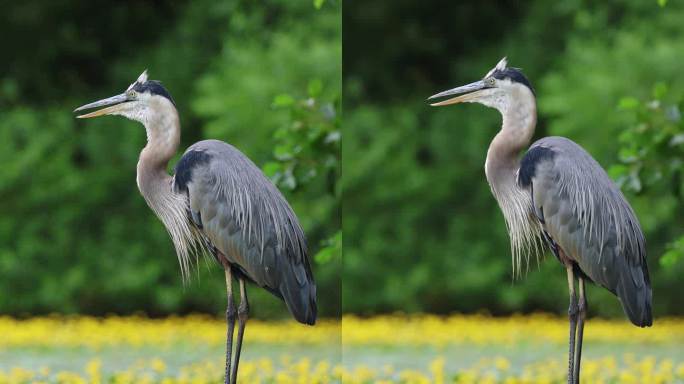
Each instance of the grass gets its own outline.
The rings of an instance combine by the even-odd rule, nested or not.
[[[566,347],[567,322],[564,318],[542,315],[496,318],[474,315],[454,315],[449,317],[396,315],[370,318],[344,317],[342,328],[337,321],[323,321],[312,328],[290,322],[263,322],[252,319],[248,325],[240,372],[241,383],[560,383],[564,381],[567,354]],[[203,316],[176,317],[154,320],[141,317],[111,317],[103,319],[58,316],[18,320],[0,317],[0,383],[214,383],[222,381],[225,326],[222,320]],[[684,319],[657,319],[654,328],[639,329],[621,320],[609,321],[591,318],[586,327],[582,377],[586,383],[684,383]]]

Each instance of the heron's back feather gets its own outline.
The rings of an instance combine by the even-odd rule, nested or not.
[[[205,140],[190,146],[177,165],[174,186],[176,191],[187,194],[192,219],[213,245],[246,277],[284,300],[289,310],[298,321],[312,325],[316,318],[316,288],[309,262],[305,237],[296,216],[282,194],[254,163],[231,145],[215,140]]]
[[[521,186],[531,192],[535,213],[544,229],[569,258],[576,262],[582,272],[595,282],[618,296],[627,315],[636,326],[648,326],[652,324],[651,303],[651,288],[646,261],[645,240],[636,215],[620,191],[597,162],[582,148],[570,140],[560,137],[547,137],[535,142],[522,160],[518,180]]]

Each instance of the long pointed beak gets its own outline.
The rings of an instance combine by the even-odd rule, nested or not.
[[[78,115],[77,118],[90,118],[113,113],[120,109],[122,104],[130,100],[125,93],[111,97],[81,106],[75,109],[74,112],[101,107],[107,107],[102,109],[82,115]]]
[[[466,85],[438,93],[429,97],[428,100],[431,100],[448,96],[457,95],[456,97],[430,104],[432,106],[441,106],[459,103],[469,101],[475,99],[477,96],[477,91],[484,89],[488,86],[481,80]]]

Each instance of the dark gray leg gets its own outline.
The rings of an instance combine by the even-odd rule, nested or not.
[[[570,299],[570,303],[568,311],[570,327],[569,332],[569,349],[568,372],[568,384],[574,384],[577,382],[574,377],[574,358],[575,340],[578,309],[577,298],[575,294],[574,281],[574,273],[572,265],[566,266]]]
[[[583,278],[579,277],[578,280],[579,295],[578,310],[579,316],[577,332],[577,342],[574,357],[574,369],[573,376],[575,379],[575,383],[579,383],[580,375],[580,368],[582,348],[584,323],[586,318],[587,304],[585,293],[585,284]]]
[[[227,291],[227,308],[226,312],[227,328],[226,356],[225,375],[224,384],[230,384],[231,361],[233,337],[235,323],[236,311],[232,290],[232,273],[230,268],[228,265],[225,270],[226,285]]]
[[[237,383],[237,376],[242,344],[246,323],[248,319],[249,307],[244,279],[240,278],[239,280],[240,294],[240,302],[237,313],[238,319],[238,327],[237,342],[235,354],[235,358],[232,369],[232,382],[233,384]]]

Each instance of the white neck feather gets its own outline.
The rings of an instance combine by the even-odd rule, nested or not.
[[[515,181],[515,174],[519,167],[519,160],[520,152],[528,146],[534,133],[537,115],[535,97],[527,87],[520,85],[514,88],[504,97],[498,98],[497,103],[492,106],[502,114],[502,128],[492,141],[488,150],[485,168],[488,181],[493,186],[498,183]]]
[[[191,262],[190,255],[202,253],[204,243],[198,231],[190,222],[187,215],[187,197],[173,192],[173,179],[167,172],[168,162],[176,153],[180,140],[180,124],[178,114],[173,104],[164,98],[160,98],[150,103],[137,120],[143,123],[146,129],[148,142],[145,148],[141,151],[137,168],[137,183],[140,191],[149,206],[164,224],[172,240],[177,253],[183,277],[187,278]]]
[[[531,253],[538,257],[542,251],[540,240],[540,226],[533,217],[531,193],[520,188],[517,183],[517,174],[520,164],[520,152],[528,146],[534,133],[536,122],[536,108],[535,97],[527,87],[520,85],[511,89],[510,93],[496,99],[492,106],[499,110],[503,120],[502,127],[491,143],[487,153],[487,159],[485,165],[485,172],[492,191],[500,207],[505,218],[511,242],[514,275],[520,275],[523,257],[528,262]]]

